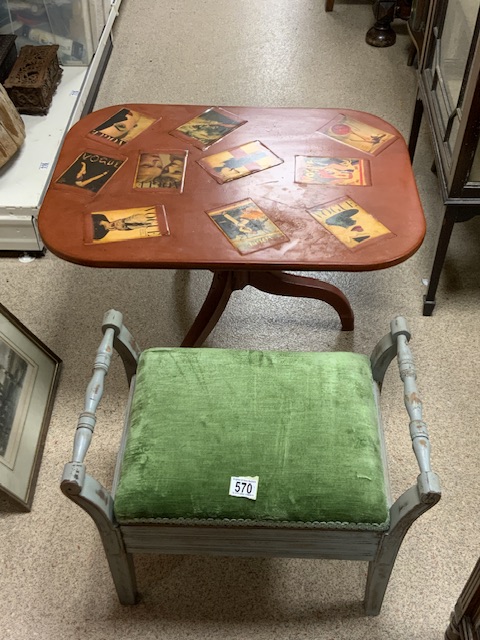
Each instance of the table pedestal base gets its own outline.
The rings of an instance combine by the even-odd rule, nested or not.
[[[254,271],[241,270],[237,271],[215,271],[209,292],[194,322],[183,341],[181,347],[194,347],[199,346],[204,342],[219,320],[225,308],[232,293],[249,285],[268,293],[285,296],[314,298],[325,302],[334,308],[338,314],[344,331],[351,331],[354,327],[354,318],[353,311],[345,295],[337,287],[313,278],[272,271]]]

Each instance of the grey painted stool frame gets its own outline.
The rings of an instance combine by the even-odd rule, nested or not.
[[[123,524],[116,521],[114,514],[114,500],[128,427],[129,408],[135,384],[135,375],[140,349],[124,325],[122,313],[110,309],[105,315],[102,329],[104,335],[96,356],[93,376],[87,388],[84,411],[80,416],[75,436],[72,461],[65,465],[61,486],[65,495],[78,504],[92,517],[99,531],[119,599],[122,604],[135,604],[138,598],[132,553],[140,553],[278,557],[320,558],[369,561],[364,603],[366,615],[377,615],[380,611],[388,581],[402,540],[413,522],[441,499],[440,479],[430,468],[430,445],[427,429],[422,417],[422,404],[417,391],[415,369],[409,345],[410,333],[403,318],[397,317],[391,323],[391,329],[376,346],[371,357],[375,396],[379,408],[379,395],[386,370],[396,355],[404,388],[404,401],[410,420],[410,432],[413,448],[420,470],[416,483],[399,497],[390,507],[390,528],[386,531],[364,531],[271,527],[210,525],[204,526],[161,523]],[[86,472],[84,461],[92,436],[96,420],[95,412],[102,396],[113,348],[120,354],[124,365],[130,390],[123,436],[111,493]],[[380,431],[383,438],[380,409],[378,409]]]

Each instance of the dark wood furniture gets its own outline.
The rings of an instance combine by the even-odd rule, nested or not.
[[[480,45],[478,36],[480,27],[479,10],[480,2],[444,0],[434,0],[431,5],[427,23],[425,46],[418,72],[418,89],[410,134],[409,147],[412,160],[415,152],[422,116],[425,110],[432,137],[435,159],[435,166],[445,207],[443,220],[423,308],[424,315],[431,315],[435,306],[435,297],[453,228],[456,222],[466,221],[480,213],[480,153],[479,149],[480,127]]]
[[[480,636],[480,560],[479,560],[467,581],[458,599],[451,617],[450,623],[445,634],[445,640],[477,640]]]
[[[369,30],[366,35],[366,42],[372,46],[379,47],[385,47],[392,46],[396,41],[396,33],[392,27],[392,22],[397,18],[408,20],[411,10],[412,0],[375,0],[373,9],[376,22]]]
[[[122,107],[114,106],[90,114],[78,122],[67,134],[39,216],[40,232],[47,247],[59,257],[78,264],[95,267],[185,269],[205,269],[213,271],[213,281],[205,302],[182,345],[189,346],[201,344],[218,321],[233,291],[250,285],[272,294],[314,298],[327,302],[339,313],[344,331],[353,329],[353,312],[347,299],[338,288],[314,278],[282,273],[286,271],[365,271],[390,267],[410,257],[421,245],[425,231],[425,222],[405,142],[399,132],[386,122],[371,114],[348,110],[340,111],[397,137],[376,156],[356,150],[319,133],[319,129],[339,114],[336,109],[301,109],[226,107],[248,122],[204,152],[168,133],[205,110],[206,106],[135,104],[127,107],[158,119],[148,130],[117,151],[128,160],[96,195],[82,189],[55,184],[57,180],[85,149],[107,157],[116,151],[99,140],[86,137],[93,128],[117,112]],[[87,212],[152,205],[152,201],[165,205],[170,231],[169,236],[97,245],[84,243],[84,219]],[[248,198],[252,199],[289,238],[288,242],[241,256],[204,212]],[[376,239],[352,250],[348,248],[314,219],[305,209],[346,195],[351,197],[392,232],[388,237]],[[370,164],[371,186],[332,187],[294,183],[295,155],[302,155],[368,159]],[[139,151],[188,148],[188,156],[184,189],[182,194],[152,194],[150,189],[136,190],[132,189]],[[224,184],[217,183],[196,161],[202,157],[258,139],[285,162],[276,166]]]
[[[407,63],[410,67],[417,60],[417,67],[421,66],[425,41],[425,37],[432,0],[413,0],[410,14],[407,21],[407,27],[412,43]]]
[[[375,18],[375,23],[368,31],[366,35],[366,42],[370,45],[376,47],[388,47],[394,45],[396,41],[396,34],[391,25],[393,21],[397,18],[408,20],[410,16],[412,8],[412,3],[416,0],[374,0],[373,5],[373,10]],[[325,0],[325,11],[332,11],[336,0]]]

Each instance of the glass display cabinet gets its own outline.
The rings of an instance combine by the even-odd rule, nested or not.
[[[118,14],[121,0],[0,0],[0,35],[14,34],[17,50],[24,45],[57,44],[62,75],[47,115],[22,115],[26,131],[25,142],[12,159],[0,169],[0,256],[14,252],[41,256],[45,251],[43,241],[38,231],[37,216],[55,164],[56,157],[66,131],[81,117],[91,110],[113,45],[110,36],[113,24]]]
[[[110,9],[110,0],[0,0],[0,34],[15,34],[17,50],[24,45],[36,45],[55,44],[59,45],[58,56],[61,65],[88,65],[95,52]]]
[[[445,207],[444,215],[426,295],[424,296],[423,315],[431,315],[435,306],[435,297],[450,239],[455,223],[465,221],[480,213],[480,63],[479,18],[480,0],[433,0],[430,5],[426,22],[424,45],[418,69],[418,89],[409,141],[410,155],[413,159],[423,112],[427,114],[429,126],[432,134],[436,168]]]

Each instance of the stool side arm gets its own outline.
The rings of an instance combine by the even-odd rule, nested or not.
[[[396,316],[390,324],[390,332],[383,337],[377,344],[372,352],[370,359],[373,379],[375,380],[381,389],[386,371],[393,360],[397,355],[397,343],[396,339],[398,335],[403,334],[410,340],[411,335],[405,319],[400,316]]]
[[[380,389],[381,389],[386,372],[393,359],[395,358],[397,352],[396,345],[390,333],[384,336],[376,345],[370,357],[373,380],[378,384]]]
[[[425,504],[435,504],[441,497],[441,487],[439,477],[431,470],[431,449],[428,431],[423,418],[422,402],[420,398],[416,382],[416,374],[413,356],[408,343],[411,337],[410,331],[404,318],[399,316],[392,320],[389,333],[384,336],[375,347],[370,358],[373,378],[381,388],[386,371],[393,359],[397,356],[400,377],[404,386],[404,403],[410,419],[410,434],[412,442],[412,447],[418,463],[420,474],[417,479],[417,484],[409,495],[407,502],[413,505],[412,498],[418,491],[418,499]],[[396,501],[394,505],[403,505],[399,512],[405,513],[406,506],[405,499],[407,492]]]
[[[381,384],[386,369],[396,353],[400,375],[404,385],[404,397],[405,405],[410,417],[410,432],[414,451],[420,470],[417,482],[401,494],[390,507],[390,525],[388,531],[382,538],[374,560],[370,562],[366,588],[365,607],[368,615],[375,615],[379,613],[387,585],[399,550],[403,539],[413,523],[425,512],[435,505],[441,499],[441,488],[438,476],[430,468],[430,446],[426,426],[422,419],[422,406],[416,385],[416,375],[411,352],[408,344],[410,333],[403,318],[394,318],[391,324],[391,332],[380,341],[373,353],[372,368],[377,367],[377,383]]]
[[[137,591],[133,558],[127,551],[121,532],[114,513],[114,500],[111,492],[94,478],[86,473],[84,459],[91,441],[96,420],[95,414],[103,394],[104,382],[109,368],[113,347],[117,350],[123,362],[129,383],[135,375],[140,350],[128,331],[123,325],[123,315],[113,309],[105,314],[103,328],[104,336],[97,351],[93,374],[87,389],[85,400],[85,407],[79,419],[74,442],[73,460],[65,465],[61,483],[61,490],[68,498],[80,506],[93,520],[100,535],[115,586],[121,603],[126,604],[134,604],[137,600]]]
[[[120,356],[122,360],[127,377],[128,384],[130,385],[132,379],[136,372],[138,362],[141,352],[139,345],[128,330],[123,323],[123,315],[118,311],[111,309],[105,313],[102,328],[104,333],[110,329],[114,329],[114,340],[113,345],[115,349]]]
[[[93,433],[96,423],[96,411],[103,395],[106,376],[109,370],[113,348],[114,330],[109,328],[105,333],[96,354],[93,370],[93,374],[87,388],[85,396],[84,409],[79,417],[75,434],[73,451],[72,462],[77,463],[83,463],[92,439]]]
[[[401,333],[397,338],[398,361],[399,373],[404,386],[404,403],[410,419],[409,427],[413,450],[421,473],[416,480],[421,502],[428,504],[435,504],[440,499],[441,493],[440,481],[436,473],[431,470],[431,446],[427,426],[423,419],[423,407],[417,385],[417,377],[412,353],[408,344],[408,338]]]
[[[89,478],[98,485],[95,490],[100,495],[106,496],[112,501],[109,491],[92,478],[86,474],[84,461],[93,436],[94,429],[96,424],[96,412],[104,392],[105,379],[108,373],[114,347],[119,354],[123,362],[129,382],[135,375],[140,349],[131,335],[123,324],[123,315],[115,310],[110,310],[105,314],[102,329],[104,334],[101,343],[97,350],[93,370],[93,374],[86,391],[84,409],[79,417],[75,434],[74,441],[72,460],[65,465],[61,483],[61,488],[64,494],[71,498],[75,496],[81,496],[86,479]]]

